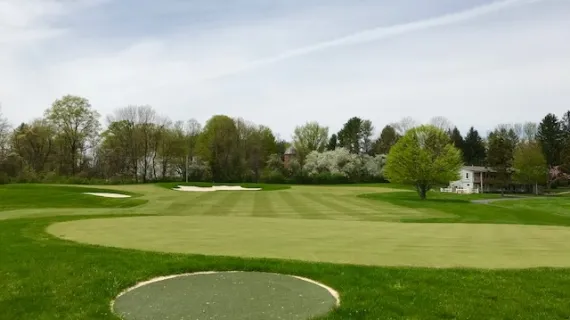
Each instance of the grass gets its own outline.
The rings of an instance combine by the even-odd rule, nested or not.
[[[39,185],[31,184],[19,184],[15,185],[0,185],[0,211],[20,209],[41,208],[124,208],[133,207],[147,202],[140,199],[127,198],[121,199],[100,197],[84,194],[87,192],[115,192],[117,191],[107,189],[71,186]],[[123,192],[121,193],[137,197],[141,195],[131,192]]]
[[[469,195],[462,195],[439,193],[431,193],[427,200],[421,200],[414,194],[406,192],[382,193],[360,195],[359,197],[410,209],[425,210],[435,210],[448,216],[424,219],[408,219],[404,222],[413,222],[462,223],[520,224],[533,225],[547,225],[570,226],[570,197],[529,198],[507,201],[498,201],[487,204],[472,203],[471,200],[487,198],[500,198],[500,195],[479,194]]]
[[[272,192],[187,193],[169,190],[159,185],[108,186],[103,189],[141,194],[139,198],[110,200],[141,200],[147,202],[131,208],[100,207],[99,203],[76,202],[73,208],[42,209],[32,203],[25,209],[0,212],[11,219],[0,221],[0,319],[119,319],[110,312],[109,303],[118,293],[140,281],[162,275],[209,270],[235,270],[272,272],[299,275],[317,280],[338,290],[341,295],[341,307],[321,319],[570,319],[570,271],[564,268],[505,269],[495,270],[368,266],[256,258],[205,255],[150,252],[85,244],[59,239],[46,232],[46,228],[56,223],[69,221],[83,228],[100,220],[124,228],[123,219],[129,218],[136,230],[147,219],[156,219],[156,227],[163,230],[166,225],[190,234],[196,230],[204,240],[206,232],[230,251],[247,249],[237,241],[231,241],[240,229],[259,247],[272,236],[283,243],[266,247],[278,253],[313,247],[338,236],[345,242],[335,246],[351,260],[350,253],[358,260],[361,247],[387,247],[382,242],[391,241],[390,226],[384,229],[386,240],[374,234],[376,226],[399,221],[496,223],[547,225],[568,225],[568,198],[538,199],[494,203],[490,205],[473,204],[460,198],[452,199],[437,195],[426,201],[413,200],[417,195],[412,192],[397,192],[386,188],[359,186],[293,187]],[[516,229],[516,238],[502,244],[506,236],[504,229],[479,235],[477,240],[486,239],[490,251],[500,243],[504,250],[520,247],[518,241],[529,243],[529,250],[536,250],[535,246],[546,246],[554,250],[570,242],[564,235],[543,233],[543,226],[494,226]],[[446,229],[453,224],[397,224],[400,238],[415,237],[416,252],[422,252],[421,245],[439,238],[455,251],[448,258],[477,243],[466,243],[452,237],[445,240]],[[486,225],[454,224],[464,229],[447,233],[466,238],[461,233]],[[314,224],[329,226],[330,238],[319,237]],[[21,188],[20,200],[29,199],[31,189]],[[397,245],[392,253],[396,255],[412,249]],[[363,241],[348,243],[347,234],[356,235]],[[44,198],[38,197],[35,202],[51,203],[47,191]],[[191,221],[209,221],[209,230]],[[155,229],[147,223],[147,233],[150,237]],[[108,229],[104,237],[118,237]],[[477,253],[471,259],[487,259]],[[560,207],[556,212],[549,212],[548,207]],[[547,260],[558,256],[545,254]],[[0,202],[11,201],[2,196]],[[98,201],[110,199],[92,197]],[[298,238],[299,244],[289,243]]]
[[[47,229],[49,233],[71,240],[99,245],[161,252],[209,254],[223,256],[289,259],[318,262],[346,263],[361,265],[443,267],[510,268],[524,268],[544,266],[570,267],[570,228],[545,226],[444,224],[398,223],[324,220],[281,219],[236,217],[162,217],[152,216],[109,219],[94,219],[54,224]]]

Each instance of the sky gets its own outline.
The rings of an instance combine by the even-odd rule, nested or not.
[[[353,115],[371,120],[379,133],[383,126],[409,116],[423,124],[436,115],[446,117],[464,132],[471,126],[484,132],[501,123],[539,121],[548,111],[560,115],[570,108],[570,0],[215,0],[0,0],[0,103],[4,114],[14,124],[40,117],[53,101],[67,94],[86,97],[103,118],[115,109],[129,105],[151,105],[161,114],[175,120],[196,119],[203,123],[214,114],[225,114],[269,126],[282,138],[289,139],[295,127],[309,121],[317,121],[336,132]]]

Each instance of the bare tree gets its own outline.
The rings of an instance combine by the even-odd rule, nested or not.
[[[394,128],[399,135],[402,136],[409,130],[417,126],[419,124],[411,117],[404,117],[398,122],[390,124],[390,126]]]
[[[536,138],[538,130],[538,124],[533,122],[527,122],[523,124],[523,131],[522,140],[528,142],[536,140]]]
[[[454,127],[451,121],[446,118],[442,116],[436,116],[431,119],[429,123],[430,124],[446,132],[451,131]]]
[[[2,113],[2,108],[0,104],[0,160],[4,158],[6,156],[8,148],[8,143],[10,135],[10,126],[8,120],[4,117]]]

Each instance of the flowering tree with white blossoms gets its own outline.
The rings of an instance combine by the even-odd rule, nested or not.
[[[350,153],[346,148],[338,148],[334,150],[322,152],[313,151],[307,155],[303,169],[309,177],[325,173],[344,176],[352,179],[356,179],[363,176],[378,178],[382,178],[382,170],[386,157],[383,155],[377,155],[373,157],[368,155],[358,155]]]

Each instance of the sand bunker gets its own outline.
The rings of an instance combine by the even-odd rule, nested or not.
[[[189,192],[202,192],[225,191],[258,191],[263,189],[261,188],[246,188],[239,186],[216,186],[208,187],[186,186],[180,186],[180,185],[175,188],[173,188],[173,190]]]
[[[102,197],[111,198],[129,198],[132,196],[128,195],[115,193],[83,193],[86,194]]]

